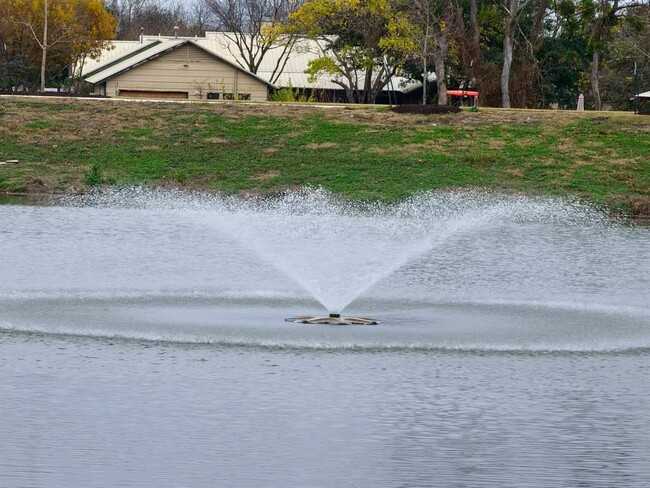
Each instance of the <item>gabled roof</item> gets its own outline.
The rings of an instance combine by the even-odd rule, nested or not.
[[[128,52],[124,55],[106,64],[101,65],[91,72],[84,76],[85,81],[94,84],[104,82],[116,76],[143,64],[166,53],[174,50],[184,45],[190,44],[204,51],[219,61],[224,63],[235,69],[252,77],[272,88],[277,88],[267,80],[248,71],[231,61],[204,47],[194,40],[182,39],[167,39],[163,40],[156,40],[147,44],[143,48]]]
[[[106,55],[103,54],[96,64],[93,66],[84,67],[83,77],[86,78],[92,76],[125,60],[131,57],[141,53],[162,42],[158,40],[153,41],[147,41],[146,43],[134,42],[121,42],[119,45],[116,40],[113,48],[117,51],[109,50],[105,50]]]

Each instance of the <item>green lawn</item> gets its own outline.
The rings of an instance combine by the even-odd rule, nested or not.
[[[228,192],[271,192],[308,185],[319,186],[355,199],[376,199],[392,201],[423,190],[465,187],[481,187],[534,194],[566,195],[647,214],[650,200],[650,118],[626,113],[534,111],[485,109],[457,114],[421,116],[390,113],[386,107],[322,107],[293,104],[182,104],[122,102],[118,101],[9,98],[0,98],[0,160],[19,159],[19,165],[0,165],[0,192],[13,193],[75,192],[101,182],[114,185],[168,185]]]

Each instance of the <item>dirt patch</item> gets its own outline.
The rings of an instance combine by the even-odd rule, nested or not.
[[[382,155],[380,154],[388,154],[394,151],[394,149],[389,149],[382,147],[371,147],[367,149],[368,154],[369,153]]]
[[[412,154],[424,152],[429,152],[434,151],[439,152],[443,152],[447,149],[449,145],[449,141],[445,139],[434,139],[423,142],[425,143],[407,144],[400,148],[400,152],[404,152],[406,154]]]
[[[326,142],[324,143],[313,143],[307,144],[303,146],[305,149],[315,150],[326,149],[330,149],[338,147],[338,144],[333,142]]]
[[[276,178],[280,176],[279,172],[274,170],[270,170],[265,172],[256,174],[251,176],[250,178],[251,180],[259,182],[268,181],[272,179]]]
[[[228,140],[224,138],[218,137],[209,137],[211,138],[206,138],[205,141],[214,144],[223,144],[228,143]]]
[[[588,162],[583,160],[579,160],[570,164],[569,169],[572,170],[576,170],[585,167],[593,167],[593,163]]]
[[[502,150],[506,145],[506,142],[502,140],[491,139],[488,143],[490,149],[498,150]]]
[[[533,141],[529,140],[519,139],[515,141],[514,140],[514,144],[518,147],[523,148],[533,147],[537,145],[537,143]]]
[[[504,171],[507,174],[518,177],[523,177],[524,175],[524,171],[521,169],[508,169]]]
[[[575,150],[575,145],[573,140],[569,139],[561,139],[554,147],[558,152],[567,153],[573,153]]]

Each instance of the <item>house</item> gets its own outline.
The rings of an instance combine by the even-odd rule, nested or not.
[[[320,74],[313,79],[305,73],[310,61],[324,55],[324,51],[317,41],[302,38],[296,39],[287,57],[284,46],[280,43],[267,51],[255,75],[248,70],[231,34],[220,32],[206,32],[205,37],[182,38],[174,36],[141,36],[138,41],[112,41],[109,48],[104,50],[97,59],[87,59],[82,69],[82,75],[85,81],[93,84],[95,93],[113,97],[251,100],[256,101],[267,100],[269,89],[289,87],[299,90],[305,95],[319,101],[345,101],[345,91],[330,74]],[[393,102],[410,103],[421,97],[421,82],[395,76],[379,96],[378,102]]]
[[[268,99],[268,90],[276,87],[271,83],[207,49],[193,40],[185,39],[172,39],[139,43],[117,51],[116,56],[105,55],[102,62],[84,70],[83,75],[85,81],[93,85],[95,93],[112,97],[163,99],[218,99],[263,101]]]

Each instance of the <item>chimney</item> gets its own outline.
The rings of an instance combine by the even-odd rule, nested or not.
[[[143,43],[144,41],[144,27],[141,27],[140,32],[140,43]]]
[[[173,29],[174,34],[174,38],[178,38],[179,37],[178,33],[179,35],[179,28],[178,26],[174,26]]]

